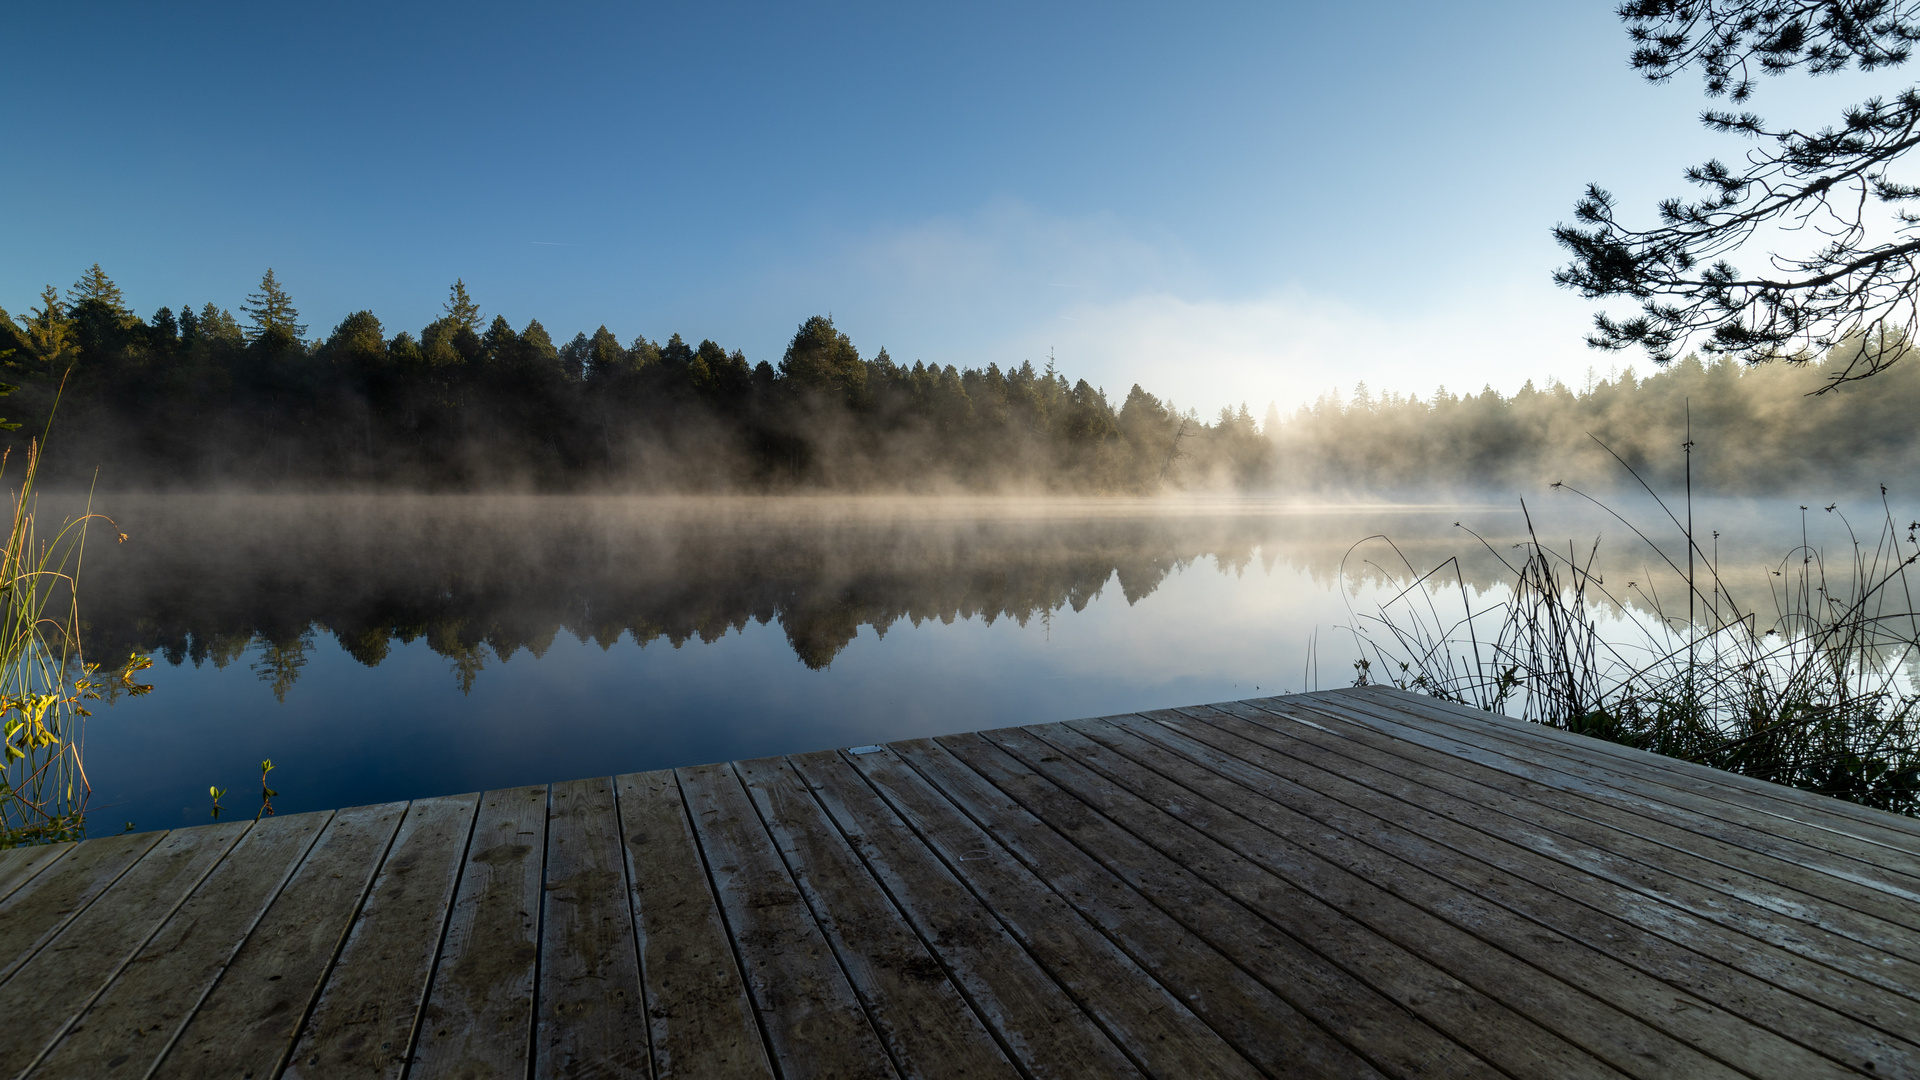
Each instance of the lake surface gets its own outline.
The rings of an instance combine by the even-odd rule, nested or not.
[[[205,822],[210,784],[226,788],[229,813],[255,812],[259,760],[271,757],[279,812],[293,812],[1350,684],[1356,650],[1347,626],[1422,570],[1456,554],[1475,595],[1497,595],[1504,571],[1493,555],[1523,534],[1518,502],[1505,498],[1469,506],[1307,506],[1255,499],[724,499],[412,496],[104,496],[94,501],[130,538],[120,545],[96,530],[86,553],[81,603],[91,657],[152,652],[154,693],[98,710],[86,733],[94,834]],[[1751,541],[1746,574],[1757,586],[1798,519],[1795,508],[1726,504],[1721,517],[1779,525]],[[1587,541],[1606,524],[1589,513],[1549,523]],[[1456,521],[1488,538],[1484,549]]]

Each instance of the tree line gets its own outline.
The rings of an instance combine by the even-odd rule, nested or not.
[[[405,486],[432,490],[513,487],[532,490],[629,489],[708,490],[994,488],[1135,492],[1198,483],[1259,483],[1271,460],[1245,406],[1208,424],[1135,386],[1116,407],[1099,387],[1029,363],[964,369],[894,361],[884,348],[866,358],[828,316],[805,319],[776,364],[709,341],[619,339],[604,326],[560,342],[535,318],[517,330],[504,316],[486,317],[461,281],[454,282],[441,316],[417,332],[391,332],[371,310],[355,311],[324,335],[309,336],[290,294],[271,269],[236,314],[214,303],[136,316],[116,283],[96,264],[64,293],[50,285],[19,320],[0,309],[0,376],[9,386],[13,446],[38,433],[59,403],[52,471],[83,477],[98,467],[108,485]]]
[[[1908,479],[1920,471],[1920,361],[1885,366],[1872,380],[1835,382],[1833,376],[1860,362],[1863,352],[1886,358],[1906,353],[1904,342],[1853,339],[1812,362],[1747,364],[1725,356],[1703,360],[1693,354],[1641,376],[1632,369],[1591,377],[1578,389],[1556,379],[1506,395],[1491,388],[1464,394],[1440,388],[1428,396],[1373,393],[1362,383],[1348,396],[1328,395],[1284,418],[1271,414],[1266,426],[1287,487],[1326,494],[1366,492],[1429,500],[1489,491],[1530,491],[1560,482],[1595,491],[1638,489],[1635,473],[1666,495],[1680,492],[1690,468],[1695,492],[1748,496],[1792,494],[1822,501],[1871,493],[1883,483],[1905,498],[1920,492]]]

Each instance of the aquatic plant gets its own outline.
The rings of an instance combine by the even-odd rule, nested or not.
[[[86,703],[145,694],[152,688],[134,680],[137,673],[152,665],[150,659],[134,654],[110,672],[81,655],[76,587],[89,524],[111,520],[90,511],[63,521],[50,538],[43,538],[37,528],[35,482],[40,463],[40,441],[30,444],[21,481],[12,493],[11,514],[0,555],[0,730],[4,735],[4,763],[0,767],[0,848],[82,838],[90,789],[83,763],[83,721],[90,713]],[[0,474],[8,457],[0,453]]]
[[[1769,571],[1768,612],[1741,604],[1720,575],[1715,542],[1702,546],[1687,499],[1684,518],[1655,495],[1673,537],[1664,543],[1585,493],[1555,485],[1600,507],[1652,553],[1652,574],[1610,587],[1597,566],[1599,539],[1585,550],[1543,542],[1526,511],[1526,538],[1507,552],[1460,526],[1507,569],[1507,589],[1478,594],[1466,585],[1456,558],[1421,572],[1384,536],[1409,584],[1351,625],[1363,654],[1356,664],[1356,683],[1381,681],[1460,703],[1891,811],[1920,813],[1920,622],[1915,613],[1920,522],[1900,526],[1882,486],[1877,523],[1865,537],[1833,505],[1824,508],[1844,526],[1850,549],[1837,562],[1805,539],[1789,552]],[[1451,564],[1460,611],[1455,616],[1447,582]]]

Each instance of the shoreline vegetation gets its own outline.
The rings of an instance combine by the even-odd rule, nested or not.
[[[237,316],[215,303],[136,316],[97,264],[63,294],[50,285],[19,319],[0,309],[0,379],[19,388],[13,403],[35,425],[61,400],[62,452],[42,479],[67,485],[98,477],[105,490],[184,489],[786,493],[816,491],[929,493],[1144,494],[1168,491],[1252,491],[1440,501],[1465,493],[1567,481],[1598,492],[1618,484],[1617,464],[1597,439],[1656,483],[1677,480],[1666,465],[1691,411],[1696,490],[1728,495],[1863,490],[1920,469],[1920,364],[1896,364],[1870,381],[1809,397],[1860,356],[1899,357],[1901,341],[1851,341],[1822,357],[1752,367],[1688,357],[1643,377],[1630,370],[1589,375],[1579,390],[1553,379],[1512,392],[1377,394],[1362,383],[1284,415],[1271,405],[1260,422],[1244,403],[1208,421],[1136,385],[1120,398],[1044,363],[960,368],[896,362],[884,348],[868,357],[826,316],[805,319],[776,363],[707,341],[619,339],[604,326],[561,342],[539,323],[486,316],[457,281],[440,317],[419,331],[393,331],[367,310],[310,339],[287,292],[270,271]]]
[[[1358,563],[1409,584],[1350,625],[1362,657],[1354,662],[1355,685],[1380,682],[1520,719],[1906,815],[1920,817],[1920,521],[1901,524],[1882,486],[1879,513],[1861,530],[1836,506],[1800,509],[1800,540],[1769,567],[1763,601],[1723,574],[1719,532],[1696,527],[1693,500],[1671,507],[1648,487],[1659,512],[1640,523],[1575,490],[1609,517],[1644,560],[1638,574],[1628,577],[1601,563],[1602,536],[1587,543],[1543,541],[1524,502],[1525,538],[1500,547],[1463,525],[1467,537],[1505,570],[1501,589],[1472,588],[1457,556],[1423,570],[1384,534],[1367,539],[1387,545],[1386,565],[1364,552]],[[1846,542],[1837,556],[1808,539],[1808,512],[1837,514]]]
[[[36,481],[41,459],[38,442],[29,443],[0,552],[0,732],[5,732],[0,764],[0,848],[84,839],[91,788],[83,762],[84,721],[90,714],[88,703],[146,694],[152,687],[136,682],[133,676],[151,666],[151,659],[135,654],[110,673],[84,659],[77,586],[89,524],[107,519],[90,512],[65,518],[49,538],[39,531]],[[0,474],[11,455],[0,453]]]

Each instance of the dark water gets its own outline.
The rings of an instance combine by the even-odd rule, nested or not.
[[[1518,505],[1324,508],[1255,500],[955,500],[172,496],[98,499],[130,541],[89,544],[81,590],[89,653],[96,657],[152,652],[154,694],[97,712],[85,744],[96,835],[130,819],[143,829],[206,821],[209,784],[227,788],[232,811],[254,813],[259,760],[271,757],[279,811],[332,807],[1235,698],[1351,682],[1353,613],[1405,585],[1390,548],[1349,549],[1368,534],[1391,533],[1409,561],[1427,567],[1457,552],[1474,590],[1498,589],[1500,566],[1454,525],[1464,519],[1500,547],[1520,535]]]

